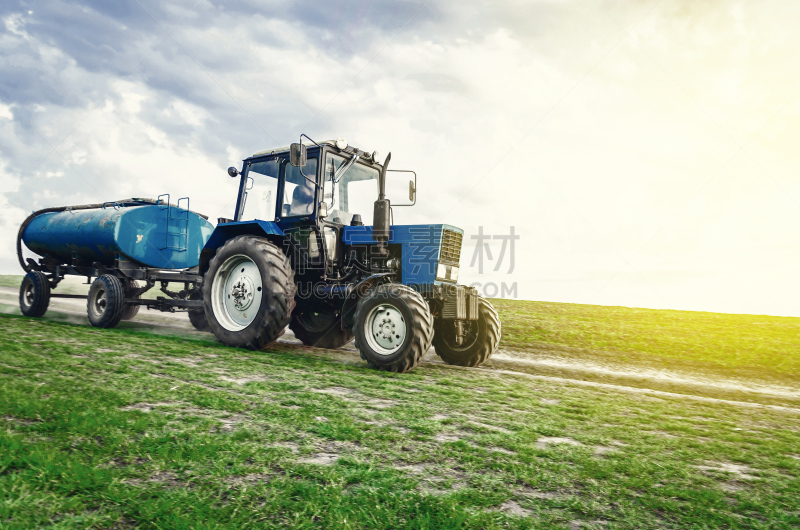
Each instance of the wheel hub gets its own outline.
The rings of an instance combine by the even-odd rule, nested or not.
[[[94,300],[95,304],[95,308],[98,314],[104,313],[107,306],[107,295],[105,290],[101,289],[98,290]]]
[[[402,344],[405,338],[406,332],[406,326],[404,318],[398,309],[391,305],[381,305],[373,309],[370,313],[366,323],[367,327],[366,333],[373,348],[379,353],[387,355],[395,352]]]
[[[34,295],[34,289],[32,284],[30,284],[26,287],[24,295],[25,303],[29,306],[33,305]]]
[[[252,280],[249,277],[242,275],[238,279],[231,287],[230,294],[235,308],[240,311],[244,311],[252,304],[254,296],[254,289]]]
[[[222,327],[230,331],[239,331],[251,324],[257,316],[262,303],[263,291],[261,275],[257,265],[250,257],[241,254],[229,257],[218,270],[212,281],[212,306],[215,316]]]

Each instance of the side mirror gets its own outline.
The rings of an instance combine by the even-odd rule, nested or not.
[[[234,167],[229,167],[227,171],[229,176],[233,178],[239,175],[239,171]]]
[[[413,203],[415,202],[416,190],[413,179],[412,181],[411,179],[409,182],[409,200]]]
[[[292,143],[290,147],[290,164],[295,167],[304,167],[307,163],[306,146],[301,143]]]
[[[327,209],[327,205],[325,202],[321,202],[320,201],[318,211],[318,215],[317,213],[318,218],[323,218],[327,217],[328,214]]]

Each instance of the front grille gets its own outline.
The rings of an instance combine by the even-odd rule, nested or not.
[[[460,255],[462,243],[462,234],[448,229],[443,229],[440,259],[440,263],[444,263],[454,265],[458,265],[460,261]]]
[[[468,315],[467,299],[466,294],[463,289],[455,291],[450,297],[445,299],[442,311],[442,318],[446,320],[463,320],[467,319]]]
[[[476,289],[464,286],[445,286],[442,290],[444,301],[442,311],[442,319],[447,320],[470,320],[474,321],[479,319],[478,295]]]

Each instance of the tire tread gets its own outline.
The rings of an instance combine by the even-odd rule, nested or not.
[[[355,316],[356,327],[361,325],[360,315],[368,301],[383,294],[395,294],[404,299],[412,315],[411,324],[413,328],[412,337],[412,342],[406,355],[391,363],[379,364],[368,358],[359,344],[358,333],[355,334],[355,347],[359,350],[361,358],[367,361],[369,367],[381,370],[402,373],[409,371],[418,365],[430,347],[433,337],[433,318],[427,303],[417,291],[404,284],[382,284],[375,287],[358,301]]]
[[[488,360],[498,348],[501,336],[501,325],[498,314],[492,305],[484,297],[479,297],[479,313],[483,320],[484,335],[483,340],[473,351],[451,351],[444,342],[437,334],[434,338],[433,343],[436,352],[447,364],[469,367],[476,367]]]
[[[135,304],[125,303],[120,320],[131,320],[137,315],[140,309],[140,304]],[[125,292],[126,298],[130,298],[130,292],[135,289],[139,289],[139,283],[135,280],[127,280],[125,283]],[[136,299],[141,298],[138,295]]]
[[[49,305],[50,297],[50,285],[46,275],[39,271],[33,271],[26,274],[20,287],[20,307],[23,315],[36,318],[41,317],[45,314]],[[34,293],[33,301],[30,307],[26,307],[23,303],[24,290],[25,284],[29,281],[33,283]]]
[[[87,300],[87,312],[90,323],[93,327],[106,328],[104,329],[112,328],[119,324],[124,311],[124,305],[125,295],[122,282],[115,276],[109,274],[105,274],[96,278],[89,290],[89,296]],[[92,291],[95,285],[100,283],[104,284],[107,294],[107,303],[105,312],[97,318],[94,318],[93,313],[90,308]]]
[[[211,329],[223,343],[253,350],[261,350],[273,343],[281,336],[290,321],[295,302],[296,287],[294,283],[294,273],[291,267],[289,258],[275,245],[265,238],[249,235],[241,235],[226,241],[210,261],[208,272],[215,271],[223,263],[230,248],[246,239],[251,239],[249,243],[254,254],[261,254],[269,266],[268,273],[263,276],[262,304],[266,304],[265,316],[258,322],[257,327],[252,333],[248,332],[249,337],[242,337],[241,332],[231,332],[216,324],[212,324],[213,312],[211,289],[214,277],[207,277],[203,287],[203,295],[205,314]],[[221,328],[215,332],[215,327]]]

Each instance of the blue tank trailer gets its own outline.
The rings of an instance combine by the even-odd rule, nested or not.
[[[162,311],[187,311],[194,328],[211,332],[226,345],[260,351],[274,342],[288,326],[305,345],[336,349],[353,340],[363,359],[373,368],[404,373],[416,366],[432,344],[443,361],[460,366],[476,366],[487,360],[498,347],[502,327],[494,307],[473,288],[458,284],[463,230],[447,224],[391,225],[392,208],[416,204],[416,173],[388,168],[391,154],[380,164],[377,152],[369,153],[348,145],[343,139],[318,143],[302,134],[300,143],[260,152],[244,160],[242,169],[228,168],[229,176],[240,180],[234,217],[219,219],[215,228],[203,215],[190,211],[188,197],[171,204],[169,196],[44,209],[32,213],[20,226],[17,241],[18,259],[26,274],[20,288],[20,307],[25,316],[42,317],[52,297],[85,298],[90,324],[107,329],[135,316],[141,306]],[[408,202],[392,204],[385,193],[389,173],[410,174]],[[87,296],[54,293],[66,274],[93,279]],[[141,295],[159,284],[163,296],[144,299]],[[22,243],[40,259],[23,258]],[[176,283],[184,285],[180,292],[168,289]]]

